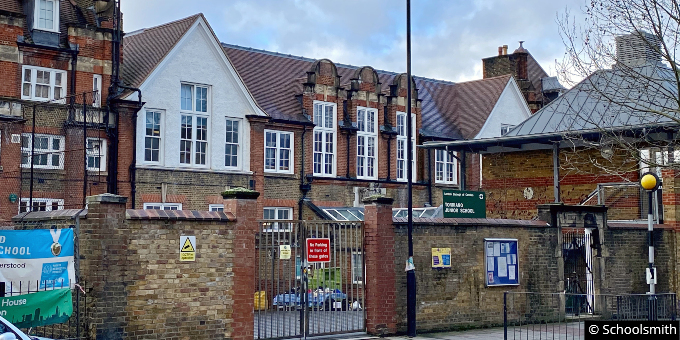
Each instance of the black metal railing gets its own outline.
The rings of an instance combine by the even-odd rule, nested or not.
[[[67,340],[86,339],[88,335],[87,308],[86,310],[87,302],[85,291],[85,283],[76,284],[63,282],[40,285],[38,281],[21,281],[17,282],[0,282],[0,297],[9,297],[24,294],[28,294],[57,289],[70,288],[72,291],[73,312],[67,322],[29,328],[20,328],[23,332],[30,336],[36,336],[54,339]]]
[[[504,339],[584,339],[584,324],[585,320],[602,321],[614,320],[627,321],[641,321],[648,320],[651,314],[658,320],[677,320],[677,302],[675,293],[655,294],[580,294],[556,293],[504,292]],[[654,309],[654,313],[650,313],[650,305]]]

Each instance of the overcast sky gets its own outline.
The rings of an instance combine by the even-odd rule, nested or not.
[[[130,32],[137,29],[155,26],[202,12],[220,40],[226,43],[316,59],[328,58],[337,63],[359,66],[369,65],[377,69],[399,72],[406,72],[406,29],[405,0],[191,0],[121,0],[125,31]],[[565,50],[555,21],[568,8],[572,14],[579,12],[584,0],[412,0],[412,71],[414,75],[458,82],[482,78],[481,58],[496,56],[498,46],[508,44],[510,54],[519,46],[518,40],[525,40],[524,45],[550,75],[555,75],[555,59],[561,60]]]

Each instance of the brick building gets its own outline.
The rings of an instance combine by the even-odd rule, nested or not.
[[[94,3],[90,0],[69,1],[59,0],[2,0],[0,4],[0,126],[0,185],[3,189],[0,205],[0,223],[8,222],[17,212],[29,210],[31,197],[34,210],[54,210],[68,208],[83,208],[84,196],[111,191],[112,178],[115,178],[117,164],[109,162],[116,150],[111,148],[111,137],[116,128],[114,115],[110,115],[107,99],[112,76],[117,66],[112,53],[114,43],[113,14],[117,8],[114,1]]]
[[[550,77],[543,69],[523,45],[524,41],[519,41],[520,45],[512,54],[508,54],[508,46],[504,45],[498,48],[498,56],[483,58],[483,77],[486,78],[510,74],[515,78],[528,105],[532,113],[536,112],[551,101],[555,99],[565,90],[559,82],[556,77]]]
[[[129,33],[124,40],[124,81],[143,90],[145,107],[128,131],[137,133],[126,137],[136,140],[135,161],[130,206],[165,209],[221,210],[219,193],[229,187],[246,187],[262,192],[258,204],[265,218],[324,218],[323,207],[361,207],[362,197],[378,192],[396,199],[395,207],[406,206],[406,75],[364,67],[337,64],[327,59],[315,60],[221,43],[224,52],[214,50],[215,37],[204,17],[200,14],[166,24]],[[413,78],[412,109],[414,157],[414,205],[420,207],[441,204],[441,188],[460,188],[464,178],[478,187],[479,171],[471,171],[465,176],[458,171],[458,160],[445,152],[427,152],[414,147],[424,141],[468,139],[497,136],[531,115],[518,84],[510,74],[480,80],[458,83],[417,77]],[[465,160],[473,167],[478,163],[478,157]],[[133,101],[138,99],[135,93],[123,98]],[[201,112],[196,111],[197,99],[201,99]],[[224,119],[238,123],[224,124]]]
[[[678,123],[674,120],[677,110],[677,83],[673,71],[661,62],[659,55],[650,51],[647,43],[636,43],[635,34],[617,38],[617,42],[633,40],[630,47],[637,50],[627,55],[618,56],[616,65],[609,69],[599,70],[550,103],[500,138],[438,143],[428,143],[427,147],[483,154],[482,189],[487,192],[487,211],[489,217],[528,219],[537,218],[537,204],[556,202],[585,205],[601,204],[609,206],[609,220],[645,220],[649,202],[637,183],[641,173],[654,170],[664,182],[654,205],[655,220],[669,224],[677,224],[677,196],[675,164],[680,155],[676,146]]]

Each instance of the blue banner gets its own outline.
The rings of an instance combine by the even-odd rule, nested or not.
[[[0,230],[0,281],[6,282],[6,291],[15,293],[19,292],[24,293],[31,291],[61,288],[72,288],[75,283],[74,256],[74,234],[72,229],[61,229],[15,230]]]

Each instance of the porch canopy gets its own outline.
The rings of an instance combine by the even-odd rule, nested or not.
[[[488,154],[553,149],[554,198],[556,202],[560,202],[559,192],[559,153],[561,148],[576,148],[588,145],[607,145],[607,140],[611,141],[611,146],[615,148],[617,142],[645,141],[651,144],[665,144],[670,146],[675,144],[680,126],[680,116],[678,112],[678,82],[673,71],[660,63],[655,65],[648,64],[634,68],[622,67],[597,71],[501,137],[484,139],[427,142],[418,147],[426,149],[436,149],[459,153],[459,159],[461,166],[461,187],[465,188],[466,153]]]

